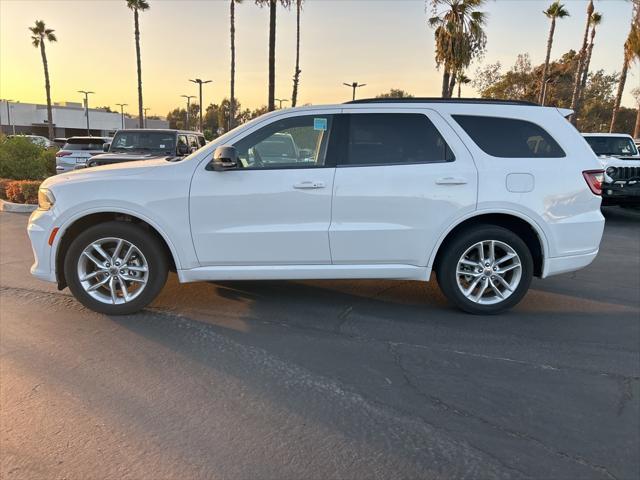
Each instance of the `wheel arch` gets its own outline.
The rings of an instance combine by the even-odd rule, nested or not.
[[[59,289],[65,288],[67,284],[64,275],[64,260],[69,247],[76,235],[87,228],[108,221],[116,221],[131,222],[144,228],[157,238],[166,253],[171,271],[176,271],[180,266],[179,258],[174,246],[165,233],[154,222],[142,215],[118,209],[110,209],[102,211],[85,212],[68,221],[65,226],[60,228],[58,236],[52,250],[52,261]]]
[[[535,276],[542,276],[544,269],[544,262],[548,255],[548,247],[547,238],[540,226],[530,218],[517,212],[509,211],[476,211],[473,215],[462,218],[443,233],[430,256],[428,265],[433,269],[437,268],[439,261],[449,242],[460,232],[475,225],[494,225],[509,229],[522,238],[527,245],[533,257]]]

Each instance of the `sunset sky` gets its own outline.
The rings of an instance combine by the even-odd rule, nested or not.
[[[137,101],[133,17],[124,0],[0,0],[0,97],[25,102],[45,103],[44,80],[39,52],[30,43],[28,27],[38,18],[57,31],[58,43],[47,46],[53,101],[82,101],[76,90],[87,89],[97,92],[89,99],[93,107],[128,102],[128,112],[135,112]],[[357,93],[361,97],[372,96],[392,88],[401,88],[419,96],[438,96],[441,78],[433,59],[433,31],[426,26],[425,2],[421,0],[306,0],[302,16],[302,30],[300,103],[335,103],[350,100],[350,92],[341,82],[357,81],[368,84]],[[229,94],[229,0],[149,0],[152,8],[141,15],[143,84],[145,105],[151,108],[149,114],[165,115],[169,110],[183,104],[182,94],[197,95],[197,86],[188,82],[189,77],[215,80],[204,89],[204,103],[217,102]],[[529,52],[534,64],[543,63],[549,22],[541,12],[552,0],[489,0],[485,9],[489,14],[487,27],[488,43],[483,64],[500,61],[506,69],[511,66],[519,53]],[[237,81],[236,94],[243,106],[254,108],[267,103],[267,80],[268,10],[257,7],[252,0],[245,0],[236,10]],[[631,2],[623,0],[597,0],[595,9],[603,14],[603,22],[598,31],[591,68],[619,72],[622,62],[622,46],[630,26]],[[278,15],[276,98],[290,98],[295,54],[295,12],[279,8]],[[552,58],[580,46],[587,1],[564,0],[572,16],[558,22]],[[634,106],[631,89],[640,85],[640,69],[636,63],[630,71],[623,105]],[[470,86],[463,89],[465,96],[475,95]],[[471,77],[477,66],[477,62],[468,70]]]

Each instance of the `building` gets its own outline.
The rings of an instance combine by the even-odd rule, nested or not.
[[[2,100],[0,104],[0,124],[3,134],[28,134],[48,136],[47,113],[46,105],[12,102]],[[54,136],[66,138],[78,135],[87,135],[87,120],[85,108],[81,102],[57,102],[52,105],[52,115],[54,126]],[[89,131],[91,135],[100,136],[111,136],[122,126],[122,119],[119,112],[109,112],[103,109],[89,108]],[[147,128],[169,128],[169,122],[165,120],[149,120]],[[138,119],[125,117],[125,128],[138,128]]]

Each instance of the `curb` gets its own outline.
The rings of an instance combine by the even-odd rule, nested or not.
[[[22,204],[10,202],[0,199],[0,211],[18,213],[31,213],[39,207],[37,205],[29,204]]]

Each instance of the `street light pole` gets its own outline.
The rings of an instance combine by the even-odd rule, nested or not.
[[[91,136],[90,130],[89,113],[88,97],[90,94],[94,94],[96,92],[90,91],[79,90],[78,93],[80,93],[84,94],[85,98],[85,110],[86,120],[87,136]]]
[[[151,108],[149,107],[144,107],[143,110],[144,123],[146,128],[148,128],[147,121],[147,111]]]
[[[278,102],[279,102],[279,109],[282,109],[282,104],[283,102],[287,102],[290,100],[286,99],[281,99],[275,98],[274,100]]]
[[[118,103],[115,105],[120,106],[121,112],[121,128],[123,129],[125,128],[124,115],[124,107],[129,105],[125,103]]]
[[[186,122],[186,126],[185,130],[189,130],[190,126],[190,120],[189,122],[190,112],[190,101],[192,98],[196,98],[195,96],[183,95],[180,96],[187,99]]]
[[[6,104],[7,114],[8,127],[12,127],[13,133],[14,136],[15,134],[15,125],[12,125],[11,121],[10,110],[10,102],[12,102],[12,100],[7,99],[5,100]]]
[[[211,83],[213,80],[204,80],[197,78],[195,79],[189,79],[190,82],[195,83],[199,85],[199,100],[200,104],[199,113],[199,130],[202,134],[203,130],[203,116],[202,87],[203,84]]]
[[[352,100],[355,101],[356,95],[356,89],[362,87],[366,86],[366,84],[360,84],[357,82],[353,82],[351,83],[343,83],[343,85],[352,88],[353,92],[352,96]]]

